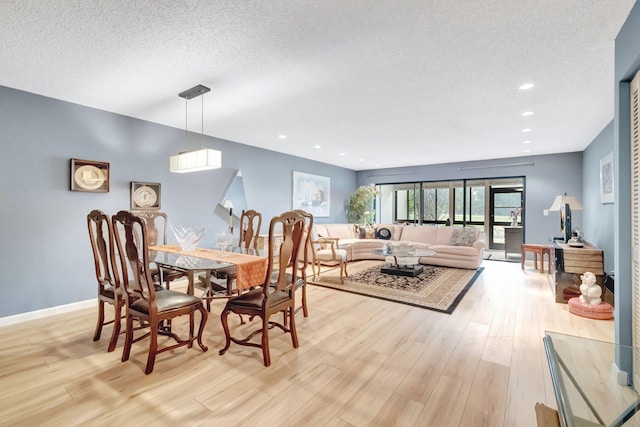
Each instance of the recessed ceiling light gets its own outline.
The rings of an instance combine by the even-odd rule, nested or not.
[[[278,138],[283,140],[286,139],[286,135],[282,134],[281,133],[278,137]]]
[[[526,149],[525,148],[524,153],[528,153],[532,151],[530,149]]]
[[[375,167],[379,167],[382,165],[380,164],[375,164]]]
[[[317,149],[321,148],[321,146],[319,145],[315,145],[314,148]]]
[[[345,153],[341,152],[340,154],[339,152],[339,156],[345,156]]]
[[[361,159],[360,157],[359,162],[363,162],[366,160],[362,158]]]
[[[524,130],[523,128],[521,132],[526,133],[526,132],[530,132],[533,130],[529,128],[525,128]]]
[[[532,88],[535,86],[531,83],[526,83],[519,86],[519,90],[527,90]]]
[[[533,112],[531,111],[526,111],[528,112],[524,112],[523,111],[522,116],[526,117],[528,116],[532,116],[533,114]]]
[[[529,140],[526,140],[521,143],[525,144],[529,144],[533,141]]]

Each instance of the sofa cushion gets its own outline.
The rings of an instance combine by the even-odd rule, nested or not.
[[[401,233],[403,228],[403,225],[399,224],[381,224],[377,225],[378,229],[384,228],[388,229],[391,233],[390,240],[400,240]]]
[[[470,228],[456,228],[452,233],[450,243],[453,246],[467,246],[471,247],[477,239],[477,230]]]
[[[456,255],[468,257],[478,256],[479,252],[476,248],[469,246],[463,246],[441,245],[433,245],[429,247],[429,250],[436,252],[437,254],[441,254]]]
[[[331,237],[341,239],[355,238],[355,232],[353,224],[325,224],[328,235],[327,237]]]
[[[384,240],[388,240],[391,239],[391,230],[385,227],[381,227],[376,230],[376,238]]]
[[[431,226],[418,226],[408,225],[403,227],[400,240],[405,241],[414,241],[430,243],[435,243],[436,239],[437,227]]]
[[[314,227],[317,234],[316,233],[315,240],[319,237],[329,237],[329,236],[326,225],[324,224],[318,224],[314,223],[313,227]]]

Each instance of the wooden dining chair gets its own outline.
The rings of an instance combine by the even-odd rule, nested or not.
[[[114,352],[121,329],[122,310],[124,305],[124,300],[120,286],[120,280],[114,254],[114,238],[110,217],[99,210],[92,210],[87,216],[88,230],[94,259],[95,271],[98,287],[98,317],[93,339],[97,342],[100,338],[103,326],[113,323],[113,328],[108,347],[108,352]],[[113,319],[105,322],[105,303],[112,305],[114,309]]]
[[[196,339],[201,349],[206,352],[208,348],[202,343],[202,336],[208,315],[199,297],[171,290],[156,290],[151,276],[148,246],[148,237],[145,220],[127,211],[119,211],[112,219],[112,225],[119,258],[119,264],[122,275],[122,288],[125,293],[126,321],[126,337],[122,357],[123,362],[129,359],[132,344],[149,337],[149,349],[145,373],[152,373],[157,354],[186,345],[191,347]],[[170,320],[183,315],[189,315],[189,338],[184,340],[172,332]],[[134,339],[133,319],[148,323],[149,331]],[[170,336],[177,344],[158,349],[158,334]],[[197,335],[194,338],[194,314],[197,310],[201,313],[201,318]]]
[[[257,251],[258,237],[261,228],[262,220],[262,214],[254,210],[243,210],[240,219],[240,231],[238,247],[247,250],[252,249]],[[233,294],[233,283],[237,276],[237,269],[235,265],[217,270],[213,274],[214,277],[210,284],[204,284],[210,287],[207,292],[207,309],[210,310],[210,300],[216,292],[218,284],[213,279],[224,280],[226,284],[226,296]],[[200,278],[204,281],[204,276]]]
[[[225,347],[219,352],[221,356],[229,349],[231,342],[242,345],[262,348],[264,366],[271,365],[269,346],[269,329],[276,326],[291,335],[293,347],[297,348],[299,344],[295,327],[295,285],[298,269],[294,267],[288,275],[288,265],[297,265],[305,225],[304,218],[296,212],[286,212],[271,219],[269,230],[268,245],[268,261],[264,284],[260,287],[239,295],[229,298],[221,314],[221,320],[225,334]],[[256,317],[261,319],[261,328],[254,331],[242,340],[231,336],[228,321],[228,316],[231,312],[241,315],[246,314],[252,319]],[[278,323],[270,320],[271,316],[284,311],[287,319],[287,325]],[[258,334],[262,334],[260,343],[252,342],[251,339]],[[277,273],[275,281],[272,280],[274,271]],[[275,235],[282,234],[281,238]]]
[[[143,210],[141,211],[131,211],[134,215],[142,219],[145,223],[148,239],[148,246],[163,245],[167,245],[168,217],[166,213],[156,210]],[[185,277],[187,273],[169,269],[162,269],[154,268],[151,272],[153,280],[158,286],[168,289],[172,281]],[[161,275],[164,280],[164,286],[160,280]]]
[[[297,267],[298,271],[296,282],[296,289],[302,289],[302,301],[301,305],[304,317],[308,317],[307,296],[307,267],[312,260],[313,248],[311,245],[311,239],[313,227],[313,215],[306,211],[302,210],[295,210],[295,212],[302,216],[305,221],[302,246],[302,253],[298,255]]]

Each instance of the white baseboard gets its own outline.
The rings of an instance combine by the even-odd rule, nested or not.
[[[93,299],[49,308],[14,315],[0,318],[0,327],[24,322],[32,320],[39,319],[58,314],[66,313],[78,310],[97,306],[97,298]]]
[[[629,374],[625,371],[620,370],[616,363],[614,362],[611,366],[611,372],[612,376],[617,379],[616,380],[617,384],[623,386],[627,386],[630,384],[629,379]]]

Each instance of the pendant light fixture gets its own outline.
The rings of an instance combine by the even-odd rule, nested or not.
[[[183,173],[194,172],[221,168],[221,159],[222,155],[220,151],[206,148],[194,151],[187,151],[187,137],[188,133],[187,126],[188,110],[187,105],[188,101],[209,92],[210,88],[200,85],[194,87],[178,94],[178,96],[185,99],[185,150],[176,155],[170,157],[170,172]],[[203,129],[204,115],[204,104],[202,99],[202,126],[201,133],[204,137]]]

